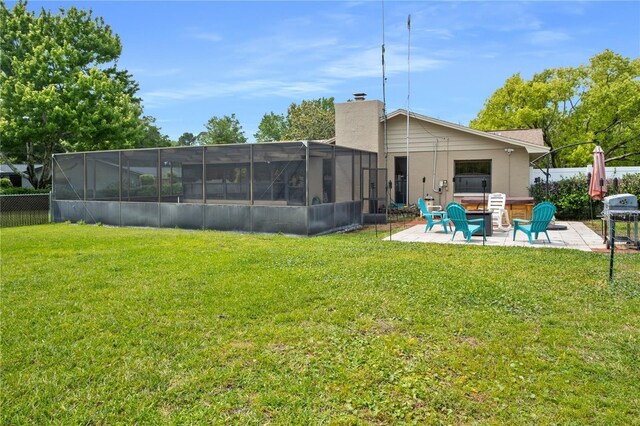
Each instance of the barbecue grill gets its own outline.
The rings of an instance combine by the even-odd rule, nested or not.
[[[605,229],[604,236],[607,247],[616,242],[623,242],[633,245],[640,250],[640,242],[638,238],[638,219],[640,215],[640,211],[638,205],[638,200],[636,196],[632,194],[619,194],[603,198],[604,206],[602,215],[605,222]],[[614,232],[615,222],[623,222],[627,224],[626,229],[626,236],[615,236]],[[612,235],[607,234],[606,229],[607,225]]]

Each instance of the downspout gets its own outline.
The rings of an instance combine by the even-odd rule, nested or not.
[[[440,189],[436,188],[435,183],[436,175],[437,159],[437,155],[438,143],[439,141],[437,137],[436,140],[434,147],[433,164],[432,189],[434,193],[436,193],[440,194]]]

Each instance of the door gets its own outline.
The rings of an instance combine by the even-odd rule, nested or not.
[[[395,157],[394,164],[395,192],[394,202],[408,205],[408,200],[406,199],[407,191],[407,157]]]

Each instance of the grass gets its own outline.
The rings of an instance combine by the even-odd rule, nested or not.
[[[569,250],[416,244],[379,241],[371,231],[311,238],[196,231],[118,228],[61,224],[2,229],[2,342],[1,420],[3,424],[195,424],[342,424],[379,423],[640,424],[640,265],[638,254],[621,254],[615,258],[627,279],[608,284],[608,256]]]

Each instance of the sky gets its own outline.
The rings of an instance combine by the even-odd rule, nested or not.
[[[94,16],[101,16],[121,39],[123,50],[117,66],[129,71],[139,84],[145,114],[155,117],[162,133],[176,140],[185,132],[200,133],[211,117],[235,114],[249,141],[253,141],[263,115],[272,112],[286,115],[289,104],[322,97],[334,97],[336,102],[345,102],[359,92],[367,93],[367,99],[383,99],[381,47],[385,43],[387,112],[407,108],[417,113],[466,126],[478,114],[487,98],[513,74],[520,73],[526,79],[547,68],[575,66],[588,63],[590,57],[607,49],[631,58],[640,57],[640,2],[590,1],[466,1],[388,1],[234,1],[30,1],[28,6],[36,11],[43,7],[54,11],[72,6],[93,11]],[[411,18],[411,31],[406,27],[409,14]]]

